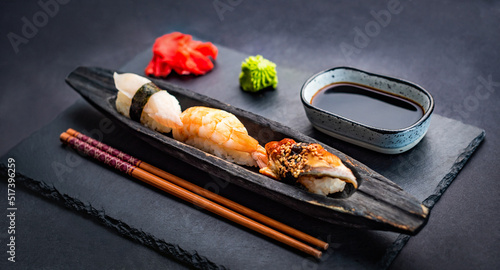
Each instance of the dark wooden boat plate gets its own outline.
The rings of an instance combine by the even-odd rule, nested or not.
[[[359,162],[339,151],[326,145],[325,149],[339,157],[346,166],[350,168],[358,179],[359,187],[355,190],[347,188],[345,192],[328,197],[311,193],[298,187],[279,182],[258,173],[257,169],[234,164],[173,139],[170,135],[153,131],[117,112],[115,106],[117,90],[114,85],[113,71],[107,69],[92,67],[79,67],[66,77],[66,82],[78,92],[83,98],[109,118],[138,137],[164,152],[185,162],[195,164],[199,168],[215,176],[272,199],[282,204],[312,216],[331,223],[356,228],[393,231],[413,235],[419,232],[428,219],[429,210],[417,200],[388,179]],[[156,84],[176,97],[183,109],[196,105],[217,108],[233,113],[246,127],[250,135],[257,139],[262,146],[269,141],[290,138],[302,142],[319,143],[314,139],[281,124],[244,110],[232,106],[161,80],[150,79]]]

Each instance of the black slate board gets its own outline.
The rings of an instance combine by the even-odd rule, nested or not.
[[[195,164],[184,164],[165,155],[115,126],[84,101],[79,101],[63,113],[54,121],[34,134],[14,148],[2,158],[3,167],[7,157],[14,157],[18,162],[18,182],[81,213],[97,217],[101,223],[168,256],[173,256],[196,267],[216,268],[227,267],[240,269],[269,268],[294,268],[340,269],[387,267],[408,238],[394,233],[370,231],[362,231],[334,226],[311,218],[197,170]],[[434,116],[428,134],[417,147],[404,154],[391,156],[376,153],[332,139],[314,130],[308,122],[301,106],[298,93],[301,85],[314,71],[309,74],[291,69],[278,68],[280,83],[277,90],[251,95],[239,90],[237,79],[240,62],[248,56],[220,46],[220,52],[216,67],[211,73],[199,78],[172,76],[169,80],[198,92],[272,119],[277,120],[338,149],[369,166],[389,178],[430,207],[432,207],[484,137],[484,131],[438,115]],[[224,196],[329,242],[331,247],[319,262],[287,247],[183,202],[84,158],[59,143],[58,136],[70,126],[118,148],[123,149],[146,161],[205,187],[209,187]],[[149,49],[123,67],[122,71],[141,73],[150,56]]]

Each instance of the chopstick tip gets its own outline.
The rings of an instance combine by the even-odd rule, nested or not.
[[[312,255],[316,258],[319,259],[322,257],[322,252],[318,250],[315,250],[318,252],[315,252],[315,254]]]

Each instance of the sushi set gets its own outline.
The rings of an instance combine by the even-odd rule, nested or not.
[[[422,229],[428,218],[429,210],[416,199],[388,179],[341,152],[284,125],[161,80],[136,77],[107,69],[92,67],[78,67],[65,79],[84,99],[110,119],[136,136],[169,155],[185,162],[194,164],[208,173],[294,209],[330,223],[357,228],[393,231],[413,235]],[[169,104],[165,110],[159,108],[158,103]],[[267,142],[258,136],[265,133]]]

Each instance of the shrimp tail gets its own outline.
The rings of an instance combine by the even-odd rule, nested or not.
[[[226,147],[233,149],[237,151],[249,152],[255,150],[258,145],[259,147],[258,141],[250,136],[245,132],[237,130],[232,130],[232,132],[227,141],[222,144]]]
[[[265,148],[260,145],[259,144],[257,150],[251,153],[252,158],[255,160],[259,168],[263,168],[267,167],[268,161],[268,157]]]

